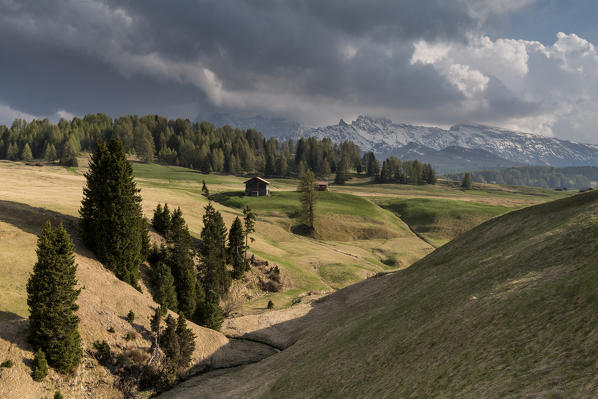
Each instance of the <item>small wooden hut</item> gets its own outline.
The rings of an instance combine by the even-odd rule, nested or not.
[[[265,196],[269,195],[269,189],[270,183],[264,179],[259,177],[254,177],[244,182],[245,186],[245,196]]]
[[[320,191],[328,191],[329,184],[328,181],[317,181],[315,185],[317,190]]]

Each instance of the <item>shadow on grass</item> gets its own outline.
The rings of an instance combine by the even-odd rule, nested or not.
[[[0,200],[0,221],[10,224],[28,233],[38,235],[40,234],[45,222],[50,221],[54,227],[62,223],[67,231],[75,233],[78,232],[78,218],[53,211],[44,208],[31,206],[27,204],[4,200]]]
[[[23,319],[23,317],[19,315],[12,312],[6,311],[0,311],[0,322],[17,319]]]
[[[299,224],[291,227],[291,233],[307,237],[313,237],[314,233],[314,229],[311,227],[305,224]]]
[[[235,200],[240,201],[245,196],[243,191],[233,191],[229,192],[221,192],[214,194],[211,195],[211,199],[219,203],[224,205],[228,205],[230,204],[232,200]],[[229,205],[231,206],[236,206],[234,205]]]

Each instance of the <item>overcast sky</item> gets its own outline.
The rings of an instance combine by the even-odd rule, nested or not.
[[[114,117],[129,114],[157,113],[170,117],[193,117],[216,110],[237,114],[287,117],[311,126],[335,123],[341,118],[352,121],[359,114],[388,117],[396,121],[442,126],[458,123],[480,123],[533,132],[577,141],[598,143],[598,49],[598,3],[594,0],[275,0],[155,1],[68,0],[56,1],[0,0],[0,123],[10,124],[15,117],[48,117],[53,120],[102,111]]]

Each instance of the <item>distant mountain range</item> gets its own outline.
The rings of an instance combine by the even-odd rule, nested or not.
[[[302,126],[296,122],[259,116],[248,118],[240,117],[236,118],[223,114],[217,114],[205,119],[219,126],[227,124],[238,128],[254,128],[260,131],[267,137],[275,137],[281,139],[295,139],[314,136],[320,139],[327,137],[336,142],[350,140],[359,146],[362,151],[373,151],[379,159],[392,155],[402,159],[419,159],[426,162],[430,162],[442,173],[469,170],[491,169],[525,165],[541,165],[558,167],[573,166],[598,166],[598,146],[573,142],[540,135],[512,131],[488,126],[467,124],[456,125],[447,130],[435,127],[427,127],[393,122],[389,119],[360,116],[349,124],[341,119],[338,124],[322,127],[310,128]]]

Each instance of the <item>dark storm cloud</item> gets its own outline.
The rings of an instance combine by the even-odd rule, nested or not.
[[[0,45],[4,62],[0,63],[1,102],[21,111],[48,116],[60,108],[79,113],[108,110],[112,113],[158,111],[161,103],[172,108],[173,102],[195,102],[200,106],[206,102],[206,91],[188,76],[191,72],[171,73],[178,64],[197,64],[214,72],[224,90],[247,92],[265,87],[273,91],[284,91],[291,95],[328,97],[353,103],[367,101],[370,107],[382,103],[399,106],[415,100],[412,107],[431,100],[443,101],[460,95],[429,68],[411,69],[407,61],[412,50],[410,41],[416,39],[452,38],[459,41],[474,22],[461,2],[436,1],[422,8],[419,1],[228,1],[186,1],[165,3],[161,1],[63,1],[45,2],[0,0]],[[149,55],[169,62],[168,66],[144,65],[143,57]]]
[[[443,123],[451,118],[439,111],[464,99],[463,93],[430,65],[412,65],[413,43],[418,40],[466,43],[469,33],[479,28],[480,20],[472,17],[470,0],[378,0],[322,0],[173,1],[59,0],[47,2],[0,0],[0,48],[3,60],[0,64],[0,104],[35,115],[54,115],[59,109],[73,113],[106,112],[112,115],[153,112],[191,117],[209,108],[279,115],[317,123],[328,122],[342,112],[397,113],[410,109],[422,121]],[[509,97],[498,92],[489,101],[508,113],[514,102],[500,100]]]

